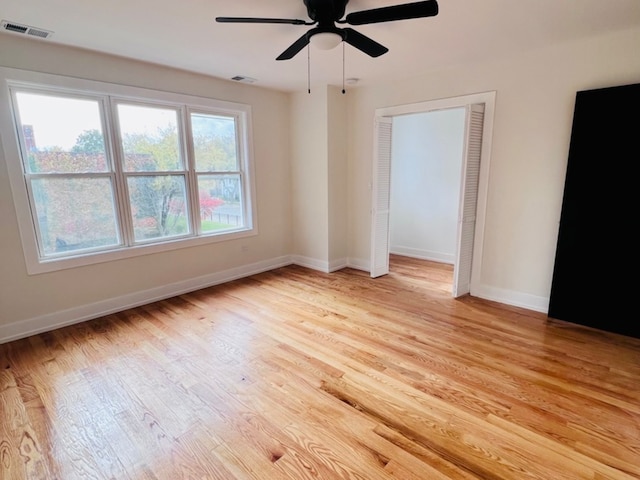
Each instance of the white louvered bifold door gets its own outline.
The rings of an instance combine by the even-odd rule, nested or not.
[[[458,235],[459,239],[454,270],[454,278],[452,291],[454,298],[470,293],[471,272],[476,221],[476,213],[478,193],[484,117],[484,104],[478,104],[467,107],[465,150],[465,157],[463,163],[462,179],[463,183],[461,200],[459,208],[458,225]]]
[[[387,117],[376,117],[375,124],[375,142],[372,190],[372,215],[371,262],[370,269],[371,277],[375,278],[389,273],[389,246],[390,188],[392,119]]]

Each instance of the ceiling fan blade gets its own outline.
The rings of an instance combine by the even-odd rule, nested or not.
[[[275,59],[278,60],[287,60],[292,58],[298,53],[306,46],[309,44],[309,36],[307,32],[297,40],[288,48]]]
[[[309,23],[299,19],[291,19],[269,18],[240,17],[239,17],[216,17],[216,22],[223,23],[247,23],[278,24],[308,25],[312,25],[315,23]]]
[[[346,34],[343,36],[345,42],[362,51],[372,57],[378,57],[388,52],[388,48],[387,48],[375,41],[351,28],[345,28],[341,30]]]
[[[348,14],[343,21],[338,23],[347,23],[351,25],[360,25],[400,20],[419,18],[434,16],[438,14],[439,8],[436,0],[427,0],[418,2],[404,4],[361,11]]]

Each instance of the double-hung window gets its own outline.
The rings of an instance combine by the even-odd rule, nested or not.
[[[244,236],[255,233],[253,214],[253,187],[250,164],[250,110],[247,106],[209,99],[93,82],[75,80],[72,88],[60,85],[59,76],[54,85],[8,79],[2,96],[9,108],[16,141],[15,149],[5,147],[29,272],[35,273]],[[7,122],[2,122],[4,138]]]

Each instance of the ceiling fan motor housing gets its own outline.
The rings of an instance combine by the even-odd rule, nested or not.
[[[303,0],[307,8],[308,16],[317,23],[319,27],[326,27],[333,26],[335,22],[341,19],[345,14],[348,0]]]

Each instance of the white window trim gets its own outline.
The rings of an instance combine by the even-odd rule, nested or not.
[[[9,68],[0,67],[0,137],[4,152],[28,275],[37,274],[145,255],[248,237],[258,235],[252,136],[251,106],[217,99],[88,80]],[[154,244],[142,244],[99,252],[89,252],[68,257],[50,258],[40,258],[36,237],[36,228],[34,224],[23,170],[18,133],[14,123],[10,87],[44,88],[50,91],[56,90],[62,93],[82,93],[113,97],[121,100],[187,107],[188,112],[203,109],[214,109],[221,113],[238,116],[242,130],[238,143],[243,164],[245,195],[243,206],[246,222],[245,229],[211,235],[169,239]]]

